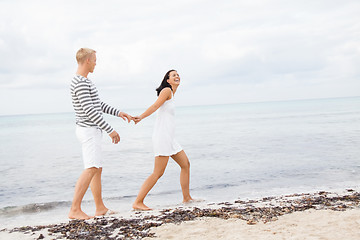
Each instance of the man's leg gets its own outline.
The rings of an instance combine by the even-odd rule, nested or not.
[[[108,210],[108,208],[106,208],[103,202],[102,195],[101,176],[102,172],[102,168],[98,168],[95,175],[94,176],[91,181],[90,185],[91,189],[94,199],[96,207],[95,217],[96,216],[100,216],[106,214]]]
[[[84,213],[81,208],[81,203],[84,196],[88,188],[90,183],[97,172],[99,170],[96,168],[88,168],[83,171],[78,180],[75,187],[75,191],[73,200],[71,208],[68,217],[71,219],[90,219],[91,217]]]

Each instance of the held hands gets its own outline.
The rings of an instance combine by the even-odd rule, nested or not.
[[[140,116],[135,116],[137,117],[133,117],[132,120],[133,120],[135,124],[139,123],[142,119]]]
[[[120,117],[124,120],[126,121],[127,120],[129,124],[131,122],[129,121],[134,121],[135,125],[136,124],[142,120],[143,119],[139,116],[133,117],[130,115],[126,113],[122,112],[119,113],[119,117]]]
[[[129,124],[132,119],[133,121],[133,117],[126,113],[122,112],[119,113],[119,117],[121,117],[125,122],[126,120],[126,118]]]

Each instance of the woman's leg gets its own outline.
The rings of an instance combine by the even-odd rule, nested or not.
[[[166,168],[169,158],[168,156],[157,156],[156,158],[155,156],[155,161],[153,173],[147,178],[143,184],[135,201],[133,205],[133,208],[139,210],[150,210],[152,209],[148,207],[143,203],[144,199],[148,193],[153,187],[156,183],[158,179],[162,176]]]
[[[182,190],[183,196],[183,202],[187,202],[193,199],[192,198],[190,195],[189,187],[190,179],[190,163],[184,151],[183,150],[178,153],[174,155],[171,156],[178,164],[181,168],[180,178],[180,182]]]

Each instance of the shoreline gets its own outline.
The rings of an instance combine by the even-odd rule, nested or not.
[[[147,212],[133,212],[129,218],[125,218],[119,215],[106,216],[84,221],[78,220],[72,220],[65,223],[37,226],[30,226],[18,227],[10,229],[0,229],[0,239],[96,239],[150,239],[158,236],[163,237],[160,229],[167,228],[173,229],[164,231],[172,233],[182,225],[203,224],[208,231],[213,230],[212,225],[216,226],[220,224],[225,226],[233,224],[234,221],[246,227],[253,226],[261,226],[284,220],[288,216],[293,217],[297,214],[302,214],[309,219],[316,214],[320,214],[338,213],[338,215],[343,216],[346,210],[356,210],[359,217],[360,207],[360,192],[347,188],[343,194],[322,191],[314,193],[304,193],[262,198],[255,200],[236,200],[232,202],[210,203],[205,204],[196,202],[179,207]],[[360,216],[358,221],[360,225]],[[185,226],[185,228],[194,228]]]

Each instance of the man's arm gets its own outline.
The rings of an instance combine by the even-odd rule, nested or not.
[[[132,119],[132,115],[131,117],[129,114],[122,112],[121,111],[114,108],[103,102],[101,102],[101,108],[103,112],[108,114],[120,117],[124,120],[126,120],[127,119],[129,123]]]
[[[100,113],[95,109],[91,98],[88,84],[84,82],[85,83],[79,83],[75,88],[75,93],[77,96],[80,104],[83,110],[88,117],[93,122],[103,130],[107,132],[109,134],[113,132],[113,128],[105,121]]]

